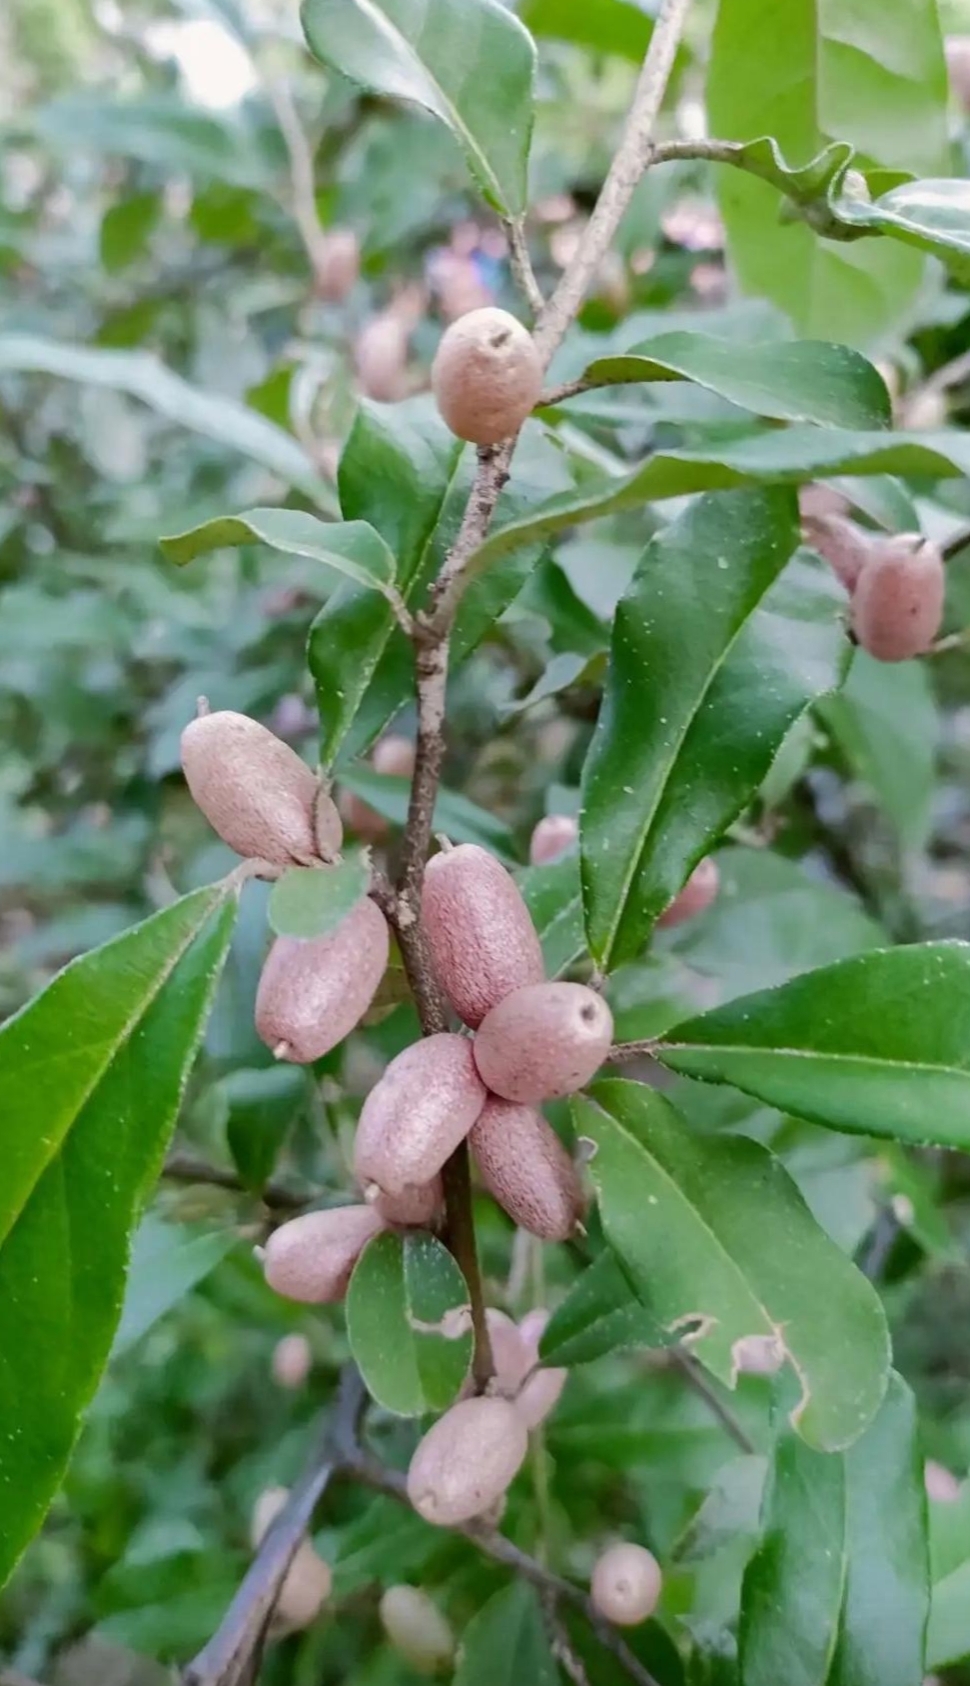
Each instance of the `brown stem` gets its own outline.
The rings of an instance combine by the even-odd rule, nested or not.
[[[443,1237],[469,1284],[471,1312],[474,1337],[473,1376],[478,1392],[484,1391],[495,1370],[484,1304],[474,1222],[469,1155],[467,1143],[462,1143],[446,1164],[443,1171],[446,1216]],[[477,1292],[472,1291],[472,1283],[477,1284]]]
[[[655,1057],[659,1041],[658,1037],[614,1045],[609,1051],[605,1063],[613,1065],[628,1063],[644,1057]]]
[[[209,1185],[256,1198],[272,1210],[298,1211],[309,1205],[314,1197],[312,1193],[299,1193],[276,1182],[269,1182],[257,1191],[247,1187],[235,1172],[227,1168],[217,1166],[184,1150],[175,1150],[168,1156],[161,1174],[170,1181],[194,1185]]]

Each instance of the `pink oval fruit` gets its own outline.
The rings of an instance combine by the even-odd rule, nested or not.
[[[470,1027],[477,1028],[490,1010],[514,989],[539,982],[545,977],[541,948],[525,903],[511,875],[492,855],[477,845],[467,844],[440,853],[427,864],[422,892],[422,917],[431,957],[437,977],[456,1012]]]
[[[282,1387],[289,1389],[299,1389],[306,1380],[312,1367],[312,1353],[309,1342],[304,1334],[292,1333],[281,1338],[274,1348],[271,1366],[273,1378]]]
[[[300,1543],[280,1590],[272,1618],[273,1628],[278,1632],[308,1627],[316,1619],[332,1588],[332,1573],[328,1564],[319,1557],[309,1539],[304,1538]],[[251,1539],[253,1547],[257,1548],[286,1503],[290,1491],[282,1486],[265,1490],[257,1499],[251,1522]]]
[[[530,862],[534,865],[546,864],[557,859],[576,844],[578,837],[578,822],[574,817],[567,815],[549,815],[538,822],[533,831],[530,843]]]
[[[386,1227],[380,1215],[368,1205],[352,1205],[305,1213],[289,1220],[274,1231],[265,1245],[263,1264],[266,1281],[274,1291],[292,1300],[312,1304],[335,1303],[343,1299],[356,1261],[366,1244]]]
[[[860,645],[877,660],[892,662],[909,659],[923,653],[935,639],[942,620],[945,590],[945,569],[939,548],[916,534],[899,535],[878,545],[860,575],[852,605],[852,628]]]
[[[315,821],[319,784],[315,774],[288,745],[255,720],[230,710],[201,714],[186,727],[181,736],[181,762],[193,800],[221,838],[243,858],[268,860],[280,865],[314,863],[319,857]]]
[[[485,1088],[476,1070],[470,1041],[452,1033],[437,1033],[414,1044],[393,1059],[363,1104],[355,1142],[355,1175],[365,1190],[374,1184],[384,1194],[398,1196],[432,1180],[468,1133],[485,1103]]]
[[[405,398],[408,390],[407,364],[409,327],[390,311],[385,311],[371,318],[360,331],[355,345],[354,356],[360,387],[367,396],[382,402],[394,402]]]
[[[366,897],[356,904],[332,933],[318,939],[277,938],[269,951],[258,985],[255,1014],[256,1032],[277,1057],[297,1063],[310,1063],[331,1050],[352,1031],[369,1008],[386,969],[389,952],[389,935],[386,921],[378,906]]]
[[[326,232],[314,257],[314,282],[317,295],[330,303],[342,303],[354,288],[359,274],[360,260],[359,243],[353,230],[337,227]]]
[[[542,365],[532,335],[514,316],[491,305],[472,311],[452,323],[443,336],[432,364],[431,383],[437,406],[446,424],[458,437],[481,445],[495,444],[518,430],[539,399],[542,381]]]
[[[547,1120],[535,1109],[490,1096],[468,1136],[484,1186],[516,1224],[544,1240],[563,1241],[573,1235],[584,1206],[582,1185],[570,1156]]]
[[[878,536],[843,516],[833,515],[806,518],[803,523],[804,540],[827,561],[840,581],[851,594],[854,590],[862,570],[878,541]]]
[[[609,1052],[614,1024],[609,1008],[597,993],[580,984],[552,982],[516,989],[495,1007],[483,1022],[474,1043],[475,1061],[484,1084],[497,1096],[529,1106],[577,1091],[591,1079]]]
[[[395,1585],[387,1588],[381,1598],[379,1606],[380,1620],[390,1643],[417,1673],[435,1676],[448,1669],[454,1658],[455,1640],[450,1624],[425,1591],[408,1585]]]
[[[652,1615],[658,1603],[662,1587],[661,1570],[653,1554],[638,1545],[623,1543],[608,1548],[595,1563],[591,1583],[591,1599],[599,1613],[615,1624],[622,1626],[636,1626]]]
[[[415,1451],[407,1475],[407,1492],[414,1509],[430,1524],[452,1527],[484,1513],[507,1491],[525,1458],[529,1447],[526,1428],[512,1404],[500,1397],[478,1397],[456,1403],[432,1426]]]
[[[698,916],[710,906],[716,898],[719,888],[719,870],[713,857],[706,857],[693,870],[683,888],[658,918],[657,925],[663,928],[673,927]]]
[[[527,1378],[514,1400],[515,1407],[529,1429],[534,1429],[550,1414],[557,1404],[568,1378],[568,1370],[560,1367],[536,1368],[539,1363],[539,1343],[549,1320],[549,1312],[537,1307],[524,1317],[519,1326],[520,1337],[528,1359]]]

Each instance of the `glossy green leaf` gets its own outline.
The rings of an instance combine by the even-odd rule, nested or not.
[[[303,0],[302,20],[309,47],[322,61],[371,92],[417,104],[447,126],[465,153],[472,172],[489,202],[506,215],[519,215],[526,209],[528,152],[532,128],[535,48],[527,30],[498,0],[426,0],[418,6],[411,0]]]
[[[741,1537],[757,1535],[767,1465],[766,1458],[756,1454],[745,1454],[732,1460],[724,1466],[678,1540],[673,1555],[679,1563],[700,1562]]]
[[[405,1417],[445,1410],[455,1400],[470,1370],[472,1347],[468,1290],[460,1270],[445,1246],[428,1233],[413,1231],[383,1233],[369,1243],[355,1266],[346,1301],[348,1333],[352,1351],[371,1396],[385,1409]]]
[[[134,1235],[127,1283],[121,1316],[111,1353],[113,1359],[134,1345],[157,1321],[215,1269],[240,1239],[236,1229],[213,1229],[206,1225],[167,1222],[148,1212]]]
[[[589,1363],[611,1352],[637,1348],[656,1349],[673,1344],[679,1337],[662,1327],[650,1310],[641,1303],[616,1258],[610,1251],[604,1251],[581,1274],[551,1317],[540,1343],[540,1354],[545,1364],[573,1366]]]
[[[728,1083],[794,1115],[850,1132],[970,1148],[970,944],[950,941],[874,950],[797,977],[779,987],[748,995],[672,1028],[657,1049],[657,1057],[674,1070],[709,1082]]]
[[[697,384],[757,414],[773,418],[860,429],[889,427],[891,420],[890,400],[884,381],[868,361],[850,348],[823,341],[798,341],[767,345],[751,344],[697,333],[680,332],[661,335],[633,346],[623,353],[596,359],[584,372],[583,379],[591,385],[684,380]]]
[[[854,774],[871,790],[905,848],[918,849],[927,839],[933,802],[935,764],[942,726],[926,664],[913,661],[896,664],[880,663],[860,649],[854,656],[848,678],[840,693],[821,702],[821,714]]]
[[[517,875],[517,881],[541,941],[547,974],[552,979],[568,971],[585,952],[586,947],[583,923],[578,851],[574,850],[554,862],[526,868]]]
[[[931,1607],[927,1638],[927,1667],[936,1669],[961,1660],[970,1655],[970,1489],[965,1482],[960,1497],[953,1502],[930,1504]]]
[[[332,932],[367,893],[371,874],[369,850],[351,850],[335,865],[322,868],[289,867],[274,884],[269,903],[269,923],[278,935],[305,939],[322,937]]]
[[[514,859],[514,841],[508,828],[503,822],[459,792],[439,788],[434,811],[433,830],[444,834],[454,842],[477,842],[487,847],[508,863]],[[403,826],[407,817],[410,792],[410,779],[380,774],[361,764],[341,769],[340,778],[341,785],[363,799],[380,814],[396,826]]]
[[[882,0],[854,0],[850,21],[841,0],[790,0],[781,8],[769,0],[719,0],[707,89],[710,132],[742,143],[754,135],[771,135],[786,156],[806,165],[830,141],[849,143],[866,163],[928,174],[946,167],[946,83],[935,0],[916,0],[888,11]],[[739,171],[723,168],[717,178],[731,256],[744,290],[776,301],[804,333],[819,334],[854,345],[869,345],[907,309],[918,289],[924,267],[920,257],[891,242],[823,243],[806,223],[781,221],[774,188]]]
[[[70,966],[0,1030],[0,1113],[4,1120],[4,1173],[0,1195],[0,1451],[0,1579],[4,1579],[37,1527],[62,1477],[85,1409],[94,1393],[120,1318],[131,1231],[163,1157],[231,936],[236,898],[218,885],[194,892]]]
[[[468,1624],[461,1636],[453,1686],[559,1686],[559,1674],[550,1647],[535,1589],[522,1579],[517,1579],[490,1599]]]
[[[249,1188],[261,1189],[271,1175],[288,1133],[308,1096],[308,1077],[305,1068],[281,1062],[264,1068],[236,1067],[224,1080],[221,1087],[228,1109],[226,1128],[227,1143],[240,1176]]]
[[[303,556],[319,562],[363,586],[379,590],[394,583],[395,561],[388,547],[373,528],[363,521],[324,523],[312,515],[296,510],[270,508],[249,510],[237,516],[218,517],[185,532],[160,539],[160,547],[169,561],[181,566],[218,550],[259,542],[285,554]]]
[[[894,187],[869,203],[842,196],[834,203],[834,212],[840,221],[856,228],[882,233],[935,256],[948,263],[962,281],[970,277],[970,187],[965,179],[917,179]]]
[[[923,1484],[914,1399],[905,1384],[893,1373],[883,1404],[865,1434],[845,1453],[821,1456],[787,1434],[777,1443],[763,1513],[761,1542],[744,1575],[740,1636],[741,1686],[864,1686],[919,1686],[923,1676],[923,1639],[928,1601],[928,1572]]]
[[[851,1444],[869,1423],[883,1397],[889,1366],[889,1337],[881,1305],[872,1287],[818,1226],[782,1165],[763,1146],[745,1137],[700,1137],[661,1095],[638,1083],[608,1078],[573,1103],[575,1130],[595,1145],[590,1167],[606,1236],[642,1302],[668,1332],[680,1331],[694,1353],[724,1384],[735,1386],[746,1340],[776,1342],[798,1376],[802,1395],[792,1415],[793,1425],[809,1444],[828,1451]]]
[[[518,9],[523,22],[535,35],[566,41],[589,48],[598,53],[614,53],[638,64],[642,61],[652,33],[652,20],[635,0],[524,0]]]
[[[68,344],[23,334],[0,335],[0,372],[45,374],[81,383],[126,392],[172,422],[197,433],[268,468],[287,484],[301,489],[325,512],[337,513],[332,487],[321,478],[297,441],[266,418],[227,397],[199,390],[166,367],[154,354],[146,351],[123,351]]]

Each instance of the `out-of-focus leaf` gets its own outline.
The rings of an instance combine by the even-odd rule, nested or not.
[[[211,1273],[239,1240],[233,1229],[214,1230],[207,1227],[166,1222],[149,1212],[136,1231],[133,1241],[128,1280],[122,1311],[112,1350],[112,1357],[116,1357],[136,1343],[162,1316]]]
[[[237,1067],[223,1081],[222,1088],[228,1107],[226,1126],[227,1143],[241,1177],[250,1188],[261,1189],[271,1175],[287,1134],[307,1096],[307,1076],[304,1068],[281,1063],[264,1068]]]
[[[732,1460],[721,1470],[679,1539],[674,1554],[680,1563],[700,1561],[742,1535],[754,1535],[758,1532],[759,1515],[766,1474],[766,1460],[760,1455],[746,1454]]]
[[[459,792],[439,788],[434,813],[433,829],[446,835],[454,842],[477,842],[487,847],[508,863],[514,859],[514,842],[507,826]],[[340,784],[362,798],[374,809],[393,824],[403,826],[407,817],[411,782],[407,778],[379,774],[362,764],[340,769]]]
[[[517,1579],[491,1599],[467,1625],[460,1641],[453,1686],[558,1686],[558,1670],[551,1651],[535,1589],[522,1579]]]
[[[583,925],[578,852],[574,850],[557,860],[545,865],[526,868],[517,875],[517,881],[541,941],[548,977],[554,978],[567,971],[585,952],[585,935]]]
[[[355,1267],[347,1297],[347,1323],[351,1348],[371,1396],[384,1408],[405,1417],[445,1410],[456,1398],[468,1374],[472,1352],[468,1287],[450,1252],[433,1236],[417,1231],[381,1234],[368,1244]]]
[[[269,904],[269,918],[272,928],[278,935],[306,939],[322,937],[332,932],[367,893],[371,871],[369,850],[350,851],[336,864],[322,868],[289,867],[273,886]]]
[[[880,663],[859,648],[855,654],[846,684],[838,695],[822,700],[820,711],[854,773],[871,789],[905,848],[919,849],[926,840],[933,802],[935,761],[940,735],[940,720],[926,665],[913,661],[896,664]]]
[[[566,41],[591,49],[598,53],[614,53],[638,64],[642,61],[652,33],[652,19],[635,0],[523,0],[518,9],[522,20],[535,35]]]

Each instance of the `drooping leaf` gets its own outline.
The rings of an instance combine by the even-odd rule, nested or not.
[[[323,868],[289,867],[274,884],[269,903],[269,922],[277,935],[308,939],[322,937],[332,932],[367,893],[371,874],[369,850],[349,850],[337,864]]]
[[[583,924],[578,852],[574,850],[563,857],[546,865],[529,867],[517,874],[517,882],[540,938],[548,977],[554,978],[567,971],[585,953],[585,936]]]
[[[231,935],[236,898],[219,885],[194,892],[70,966],[0,1030],[0,1114],[4,1121],[4,1173],[0,1195],[0,1399],[0,1579],[4,1579],[39,1523],[60,1481],[85,1410],[105,1364],[120,1316],[131,1234],[148,1188],[162,1160]]]
[[[517,1579],[493,1597],[468,1624],[461,1637],[453,1686],[558,1686],[559,1675],[550,1647],[536,1592],[525,1580]]]
[[[488,200],[502,213],[515,217],[525,210],[527,161],[533,120],[534,45],[526,28],[497,0],[428,0],[419,7],[407,0],[303,0],[302,22],[310,49],[324,62],[367,90],[419,105],[445,124],[465,153],[471,171]]]
[[[750,1342],[759,1350],[772,1341],[798,1374],[802,1394],[791,1419],[807,1443],[827,1451],[851,1444],[870,1422],[884,1394],[889,1365],[889,1341],[883,1309],[871,1285],[819,1228],[783,1166],[761,1145],[744,1137],[699,1137],[663,1097],[641,1084],[607,1078],[573,1103],[576,1132],[595,1144],[590,1167],[606,1236],[643,1304],[667,1332],[681,1331],[696,1356],[724,1383],[733,1387]]]
[[[120,1320],[112,1349],[112,1358],[129,1349],[168,1311],[220,1264],[239,1239],[235,1229],[214,1229],[207,1225],[170,1223],[148,1212],[134,1235],[128,1279]]]
[[[434,1236],[418,1231],[382,1233],[367,1245],[354,1270],[346,1302],[348,1333],[353,1354],[372,1397],[386,1409],[406,1417],[444,1410],[455,1400],[467,1376],[471,1362],[472,1344],[468,1289],[458,1267],[448,1250]]]
[[[891,416],[889,397],[884,381],[868,361],[850,348],[823,341],[794,341],[768,345],[748,344],[698,333],[680,332],[661,335],[633,346],[621,354],[596,359],[585,371],[583,379],[591,385],[682,380],[693,382],[757,414],[780,419],[862,429],[890,426]]]
[[[853,772],[871,790],[905,848],[918,849],[926,840],[933,802],[935,761],[940,735],[939,715],[926,665],[915,661],[896,664],[880,663],[859,648],[855,654],[847,680],[840,693],[821,702],[821,713]]]
[[[508,826],[460,792],[439,788],[434,810],[433,829],[446,835],[452,842],[478,842],[508,862],[514,859],[514,842]],[[403,827],[407,817],[411,781],[403,777],[379,774],[362,764],[340,769],[340,784],[363,799],[392,824]]]
[[[850,1132],[970,1148],[970,943],[944,941],[871,951],[804,974],[776,988],[745,996],[672,1028],[657,1047],[657,1057],[673,1070],[704,1080],[732,1085],[794,1115]]]
[[[324,523],[312,515],[296,510],[267,508],[249,510],[237,516],[218,517],[183,533],[159,539],[160,546],[168,560],[180,566],[218,550],[259,542],[285,554],[298,555],[318,561],[360,585],[379,590],[394,583],[395,561],[388,547],[375,530],[363,521]]]
[[[761,1541],[744,1575],[739,1643],[743,1686],[868,1686],[918,1686],[923,1676],[923,1637],[928,1604],[928,1572],[924,1496],[914,1400],[907,1386],[893,1373],[882,1406],[862,1437],[844,1453],[821,1455],[785,1433],[777,1443],[764,1509]]]
[[[659,1348],[673,1344],[679,1336],[663,1328],[651,1311],[641,1303],[613,1253],[607,1250],[582,1272],[566,1297],[554,1311],[540,1342],[540,1354],[545,1364],[573,1366],[589,1363],[611,1352],[639,1348]]]

